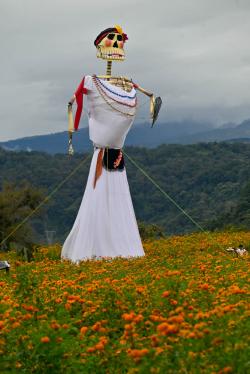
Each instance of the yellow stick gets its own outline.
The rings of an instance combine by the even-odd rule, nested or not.
[[[70,132],[74,132],[74,123],[73,118],[72,105],[68,105],[68,131]]]

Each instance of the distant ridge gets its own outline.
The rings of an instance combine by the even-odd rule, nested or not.
[[[236,143],[237,142],[245,143],[249,143],[250,142],[250,138],[236,138],[234,139],[230,139],[226,142]]]
[[[225,128],[223,127],[211,130],[205,131],[204,132],[190,135],[177,139],[177,143],[186,144],[192,144],[200,142],[213,142],[228,141],[232,139],[236,140],[237,139],[250,139],[250,119],[244,121],[236,127],[231,127]]]
[[[160,123],[156,123],[152,129],[149,123],[139,124],[133,126],[127,136],[125,145],[152,148],[162,144],[193,144],[203,142],[214,142],[227,141],[234,142],[239,141],[246,142],[250,142],[250,118],[238,125],[230,123],[225,124],[216,129],[212,124],[201,122],[190,121]],[[6,150],[19,151],[23,150],[28,151],[40,151],[52,154],[61,153],[67,153],[68,145],[68,132],[64,131],[58,133],[43,135],[22,138],[4,142],[0,142],[0,146]],[[89,132],[88,128],[84,128],[73,134],[73,145],[76,152],[85,152],[92,149],[92,144],[89,138]]]

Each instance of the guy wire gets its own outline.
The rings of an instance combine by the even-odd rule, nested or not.
[[[211,234],[207,231],[196,221],[174,200],[171,196],[160,187],[158,183],[145,172],[123,149],[123,153],[126,155],[130,162],[136,166],[146,177],[148,179],[152,182],[155,186],[165,197],[167,199],[173,203],[193,224],[208,236],[212,239],[212,241],[216,243],[219,247],[225,251],[224,247],[221,244],[214,240],[214,239]]]
[[[54,188],[50,194],[46,196],[44,200],[32,211],[9,233],[0,243],[0,246],[10,237],[25,223],[26,223],[29,218],[41,208],[44,204],[48,202],[51,197],[64,185],[86,161],[90,158],[91,154],[92,153],[89,153],[84,160],[81,161],[79,165],[77,165],[75,169],[65,178]]]

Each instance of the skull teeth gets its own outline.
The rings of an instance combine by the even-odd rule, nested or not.
[[[124,50],[120,48],[105,47],[101,46],[98,49],[97,53],[97,57],[108,60],[123,60],[125,59]]]

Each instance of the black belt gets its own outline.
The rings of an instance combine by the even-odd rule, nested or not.
[[[97,157],[96,169],[94,181],[94,189],[96,184],[96,183],[102,172],[102,167],[103,167],[108,171],[123,171],[124,169],[125,164],[122,149],[117,149],[106,147],[101,147],[95,146],[95,149],[100,149],[99,153]]]

